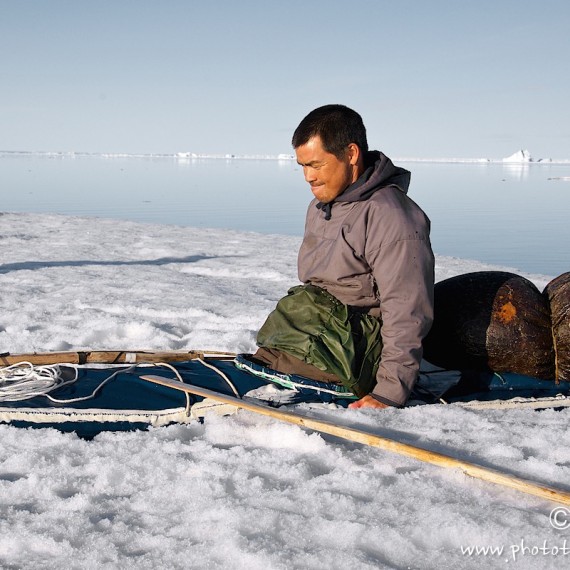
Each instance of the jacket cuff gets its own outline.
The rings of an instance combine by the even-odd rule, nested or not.
[[[373,393],[368,394],[377,401],[383,404],[387,405],[391,407],[402,408],[404,407],[404,405],[397,403]]]

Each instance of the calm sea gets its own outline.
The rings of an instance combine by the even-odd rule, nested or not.
[[[267,233],[302,235],[305,211],[311,194],[295,161],[238,159],[110,158],[95,157],[51,158],[44,156],[0,155],[0,212],[45,212],[87,216],[108,217],[146,222],[202,227],[226,228]],[[413,173],[409,194],[426,212],[432,220],[432,243],[436,253],[509,266],[530,272],[557,275],[570,270],[570,179],[570,165],[541,164],[519,165],[399,162]]]

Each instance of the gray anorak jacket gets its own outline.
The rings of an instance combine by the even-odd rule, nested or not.
[[[411,172],[395,166],[383,153],[374,151],[366,154],[365,172],[330,204],[324,204],[315,199],[310,203],[307,214],[304,238],[298,255],[298,271],[300,280],[323,288],[347,305],[355,307],[381,319],[383,349],[376,379],[377,383],[371,395],[383,403],[394,406],[404,405],[417,379],[422,352],[422,340],[428,332],[433,319],[434,258],[429,238],[430,222],[424,212],[407,195]]]

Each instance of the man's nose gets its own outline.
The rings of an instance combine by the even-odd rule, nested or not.
[[[316,181],[315,170],[316,169],[306,166],[302,169],[304,170],[304,175],[306,182],[310,183]]]

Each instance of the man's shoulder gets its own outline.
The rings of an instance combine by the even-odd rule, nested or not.
[[[399,209],[409,207],[413,207],[420,208],[402,189],[395,185],[391,185],[380,189],[373,193],[364,203],[366,203],[372,208],[378,208],[385,207]]]
[[[357,203],[358,215],[365,215],[367,219],[374,220],[389,220],[394,223],[398,223],[407,220],[415,220],[422,219],[426,217],[422,209],[405,193],[396,186],[391,186],[380,189],[373,194],[366,200]]]
[[[429,239],[430,225],[429,219],[425,213],[416,203],[397,187],[386,187],[370,197],[365,206],[367,224],[370,236],[375,235],[381,236],[389,241],[408,239],[412,236],[416,239]],[[370,233],[370,228],[378,228],[378,233],[374,232]]]

